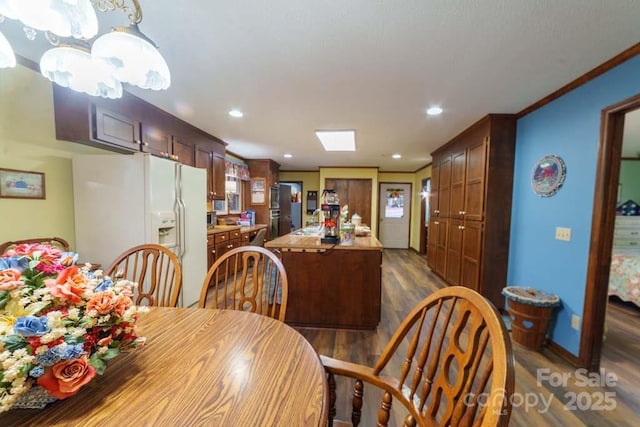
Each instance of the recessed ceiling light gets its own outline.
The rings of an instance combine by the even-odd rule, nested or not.
[[[355,151],[355,130],[343,130],[341,131],[315,131],[316,135],[324,147],[326,151]]]
[[[243,112],[237,109],[234,109],[230,111],[229,112],[228,114],[233,117],[239,118],[243,117]]]
[[[444,110],[440,107],[435,106],[428,109],[427,112],[428,115],[438,115],[442,113],[443,111]]]
[[[392,155],[392,158],[397,159],[401,158],[402,157],[401,154],[397,153],[396,153]]]
[[[286,153],[282,156],[286,158],[291,158],[293,157],[292,154],[288,153]]]

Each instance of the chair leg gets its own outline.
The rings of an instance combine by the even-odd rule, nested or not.
[[[359,425],[361,418],[361,412],[363,401],[363,382],[360,380],[356,380],[354,387],[352,405],[353,409],[352,414],[352,423],[354,427],[356,427]]]
[[[390,416],[390,410],[392,403],[392,397],[389,392],[385,392],[382,401],[381,406],[378,412],[378,426],[387,427]]]
[[[336,400],[336,384],[334,375],[332,373],[328,373],[329,402],[328,423],[329,427],[333,427],[333,423],[336,413],[336,406],[335,408]]]

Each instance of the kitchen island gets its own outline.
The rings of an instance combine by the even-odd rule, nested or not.
[[[320,237],[307,236],[291,233],[265,243],[266,248],[280,251],[288,279],[288,301],[286,317],[286,323],[297,326],[360,329],[375,329],[380,321],[382,244],[373,236],[355,237],[351,245],[321,243]]]

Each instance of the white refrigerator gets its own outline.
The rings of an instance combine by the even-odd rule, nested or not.
[[[182,307],[197,305],[203,281],[207,271],[206,170],[192,167],[143,153],[137,153],[132,155],[115,154],[111,155],[77,155],[72,158],[76,249],[83,261],[100,263],[105,270],[121,253],[134,246],[149,243],[159,243],[169,248],[180,258],[182,269],[182,289],[179,301]]]

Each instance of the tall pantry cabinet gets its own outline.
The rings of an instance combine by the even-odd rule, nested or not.
[[[474,289],[491,301],[499,309],[504,309],[504,298],[500,292],[506,285],[509,243],[515,145],[516,119],[514,115],[490,114],[471,126],[432,154],[432,169],[427,260],[430,268],[450,285],[459,285]]]

